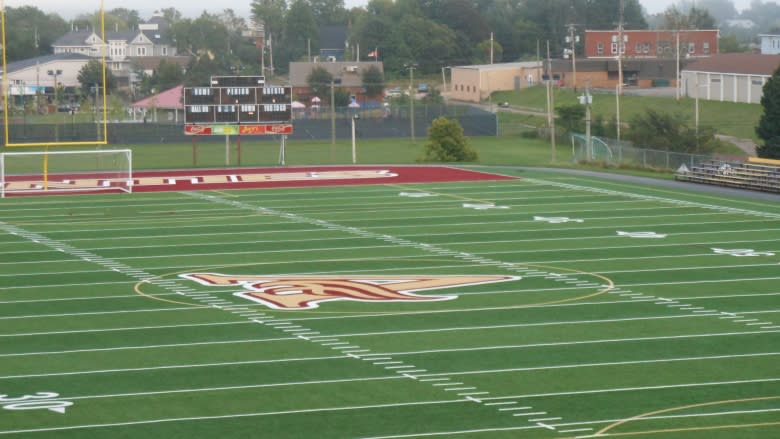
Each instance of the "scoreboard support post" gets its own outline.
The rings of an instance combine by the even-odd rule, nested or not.
[[[225,165],[228,166],[230,165],[229,158],[229,153],[230,137],[229,135],[225,135]]]
[[[286,140],[287,136],[282,134],[281,139],[280,149],[279,156],[279,164],[281,165],[285,165],[286,157],[285,158],[286,152]]]

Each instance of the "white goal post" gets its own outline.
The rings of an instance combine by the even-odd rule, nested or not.
[[[0,153],[0,197],[15,195],[78,192],[121,191],[131,193],[133,187],[132,164],[132,149],[96,149],[77,151],[71,150],[16,152]]]

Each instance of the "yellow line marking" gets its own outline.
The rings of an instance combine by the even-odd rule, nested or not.
[[[716,405],[731,404],[745,402],[780,399],[780,396],[773,396],[769,397],[761,397],[741,399],[717,401],[708,402],[675,407],[649,412],[624,419],[614,423],[598,431],[593,435],[601,435],[612,429],[624,424],[650,416],[693,408],[703,407]]]
[[[150,280],[157,279],[162,279],[170,274],[161,274],[163,275],[156,276],[150,279],[143,280],[138,282],[134,285],[134,289],[135,293],[143,297],[164,302],[182,305],[191,306],[195,308],[208,308],[209,306],[205,305],[185,302],[168,299],[155,296],[155,295],[144,293],[141,289],[142,284],[151,284]]]
[[[702,431],[724,429],[746,428],[757,427],[764,427],[780,425],[780,422],[769,422],[765,423],[741,424],[722,425],[702,427],[691,427],[670,429],[652,430],[632,432],[616,433],[609,433],[604,436],[633,436],[666,433],[676,433],[688,431]]]

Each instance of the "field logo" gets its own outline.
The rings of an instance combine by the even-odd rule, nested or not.
[[[319,276],[315,275],[277,276],[229,275],[216,273],[192,273],[179,275],[185,279],[192,280],[206,286],[240,286],[246,290],[233,294],[240,297],[264,304],[270,308],[284,310],[317,308],[320,302],[343,300],[366,302],[425,302],[451,300],[458,297],[454,295],[419,295],[414,292],[461,286],[466,286],[515,280],[521,278],[516,276],[425,276],[421,277],[399,276]]]

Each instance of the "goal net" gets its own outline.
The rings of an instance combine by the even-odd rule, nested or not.
[[[132,192],[133,183],[132,170],[132,151],[128,149],[116,149],[112,150],[96,150],[78,151],[68,150],[41,152],[12,152],[0,153],[0,197],[13,195],[79,192],[116,191]]]

